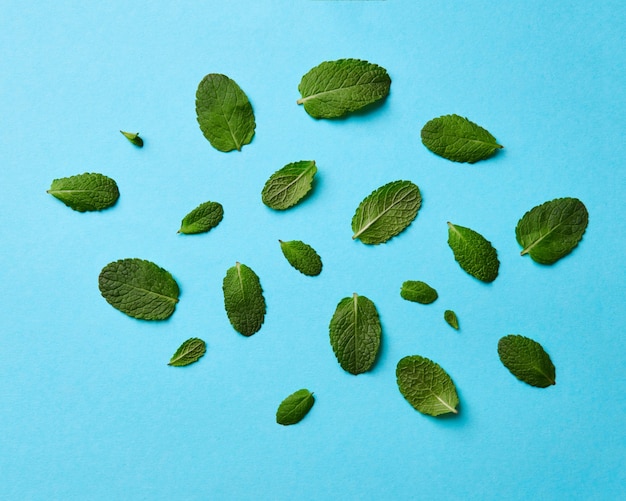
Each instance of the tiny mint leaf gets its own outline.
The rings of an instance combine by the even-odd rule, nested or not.
[[[298,87],[302,97],[296,103],[303,104],[306,112],[314,118],[335,118],[360,109],[387,96],[391,85],[391,80],[386,70],[378,65],[357,59],[342,59],[333,61],[326,61],[313,68],[303,76]]]
[[[78,175],[53,180],[50,189],[46,192],[60,200],[67,206],[79,212],[94,211],[99,211],[113,206],[119,198],[119,190],[116,182],[112,179],[104,175],[96,173],[86,173]]]
[[[556,384],[555,368],[549,356],[541,345],[537,342],[529,338],[519,335],[507,335],[500,339],[498,343],[498,353],[501,361],[506,368],[518,379],[532,386],[544,388]]]
[[[254,135],[256,124],[252,107],[246,95],[234,80],[222,74],[208,74],[200,81],[196,94],[196,108],[197,118],[201,131],[214,148],[223,152],[235,150],[241,150],[242,146],[250,143]]]
[[[355,375],[368,371],[373,367],[380,346],[382,331],[378,313],[373,302],[364,296],[358,296],[355,292],[352,297],[346,297],[340,301],[331,320],[329,328],[331,345],[339,363],[344,370]]]
[[[206,344],[202,339],[196,338],[191,338],[182,343],[182,344],[172,356],[168,365],[180,367],[189,365],[199,360],[206,352]]]
[[[423,144],[431,151],[440,156],[453,161],[473,163],[488,158],[496,151],[502,148],[488,131],[467,119],[458,115],[452,114],[433,119],[426,123],[422,129],[421,136]]]
[[[313,393],[306,389],[300,389],[284,399],[279,406],[276,413],[276,423],[283,425],[292,425],[301,421],[307,414],[313,406],[315,401]]]
[[[433,302],[438,298],[438,294],[436,290],[424,282],[420,281],[405,281],[402,285],[400,293],[402,298],[406,300],[423,304],[429,304]]]
[[[225,308],[228,318],[235,330],[245,336],[250,336],[259,331],[263,323],[266,311],[266,305],[259,278],[254,271],[245,265],[237,262],[235,266],[229,268],[223,282],[223,289]]]
[[[172,315],[178,302],[179,292],[178,285],[170,273],[152,262],[135,258],[129,258],[110,263],[103,268],[99,276],[99,290],[108,303],[120,311],[134,318],[146,320],[164,320]]]
[[[139,133],[134,133],[122,131],[120,129],[120,133],[124,135],[132,144],[140,148],[144,146],[143,138],[139,137]]]
[[[288,164],[271,175],[265,184],[261,194],[263,203],[270,208],[277,210],[285,210],[295,205],[309,193],[312,188],[313,179],[317,171],[315,161],[300,161]]]
[[[322,270],[322,262],[320,257],[314,249],[309,245],[301,241],[294,240],[286,242],[279,240],[282,252],[287,260],[295,269],[308,276],[316,276],[320,274]]]
[[[224,211],[222,205],[217,202],[209,201],[201,204],[184,217],[181,223],[181,227],[178,233],[189,234],[195,234],[207,232],[218,225],[222,220]]]
[[[484,282],[490,282],[494,281],[498,274],[499,266],[499,262],[496,249],[483,236],[471,229],[457,225],[448,222],[448,243],[454,254],[456,260],[464,271],[478,279]]]
[[[380,244],[399,234],[410,225],[415,218],[421,206],[421,196],[419,188],[412,182],[399,180],[387,184],[375,190],[361,202],[352,219],[353,239],[358,239],[367,244]]]
[[[515,230],[518,243],[522,246],[521,255],[529,254],[534,261],[541,264],[552,264],[568,254],[577,246],[585,231],[588,223],[588,213],[584,204],[576,198],[558,198],[544,203],[531,209],[520,219]]]
[[[457,316],[454,311],[450,310],[446,310],[444,313],[444,320],[452,327],[457,330],[459,329],[459,325]]]

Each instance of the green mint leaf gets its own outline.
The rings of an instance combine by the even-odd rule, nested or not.
[[[373,367],[379,350],[382,331],[378,313],[373,302],[367,298],[354,293],[352,297],[346,297],[340,301],[329,325],[331,345],[339,363],[344,370],[355,375],[368,371]]]
[[[317,171],[315,161],[298,161],[287,165],[272,174],[265,184],[261,194],[263,203],[267,206],[276,210],[285,210],[295,205],[308,194],[312,187],[313,179]]]
[[[409,181],[399,181],[389,183],[375,190],[361,202],[352,219],[353,239],[359,239],[366,244],[380,244],[399,234],[412,223],[420,208],[422,199],[418,186]]]
[[[406,300],[423,304],[429,304],[433,302],[438,298],[438,294],[436,290],[424,282],[420,281],[405,281],[402,285],[400,293],[402,298]]]
[[[302,96],[296,104],[303,104],[306,112],[314,118],[335,118],[360,109],[387,96],[391,84],[391,80],[385,69],[375,64],[356,59],[340,59],[340,60],[324,62],[313,68],[303,76],[298,88]]]
[[[316,276],[320,274],[322,270],[322,262],[320,257],[312,247],[304,242],[295,240],[286,242],[279,240],[282,252],[289,263],[296,269],[302,273],[309,276]]]
[[[184,217],[181,223],[181,227],[178,233],[189,234],[195,234],[207,232],[218,225],[222,221],[223,215],[223,206],[217,202],[209,201],[201,204]]]
[[[405,357],[398,362],[396,370],[397,384],[402,395],[415,409],[424,414],[435,416],[451,413],[458,414],[457,408],[459,401],[455,386],[451,378],[438,364],[427,358],[417,355]]]
[[[284,399],[279,406],[276,413],[276,423],[283,425],[292,425],[301,421],[307,414],[313,406],[315,401],[313,393],[306,389],[300,389]]]
[[[584,204],[576,198],[560,198],[540,204],[529,211],[520,219],[515,230],[518,243],[522,246],[521,255],[529,254],[534,261],[541,264],[552,264],[571,252],[582,238],[588,223],[588,213]]]
[[[204,135],[214,148],[223,152],[235,150],[241,150],[242,146],[250,143],[255,132],[255,119],[252,107],[246,95],[235,81],[222,74],[207,74],[199,84],[196,95],[196,106],[197,120]]]
[[[266,305],[259,278],[254,271],[245,265],[237,262],[235,266],[229,268],[223,282],[223,288],[225,308],[228,318],[235,330],[245,336],[250,336],[257,332],[263,324],[266,311]]]
[[[134,318],[146,320],[164,320],[172,315],[179,300],[179,289],[178,285],[170,273],[152,262],[135,258],[129,258],[110,263],[103,268],[99,276],[99,290],[108,303],[120,311]]]
[[[519,335],[507,335],[499,340],[498,345],[498,352],[500,359],[505,367],[518,379],[530,385],[543,388],[556,384],[555,379],[555,368],[549,356],[540,344],[529,338]]]
[[[464,271],[478,279],[484,282],[490,282],[494,281],[498,274],[499,266],[499,262],[496,249],[483,236],[471,229],[457,225],[448,222],[448,243],[454,254],[456,260]]]
[[[133,133],[122,131],[120,129],[120,133],[124,135],[132,144],[140,148],[144,146],[143,138],[139,137],[139,133]]]
[[[79,212],[94,211],[99,211],[113,206],[119,198],[119,190],[115,181],[109,177],[96,173],[86,173],[78,175],[53,180],[50,189],[46,192],[60,200],[67,206]]]
[[[421,136],[423,144],[432,152],[451,161],[473,163],[488,158],[497,150],[503,148],[488,131],[467,119],[458,115],[452,114],[433,119],[426,123],[422,129]]]
[[[191,338],[182,343],[182,344],[172,356],[168,365],[180,367],[191,364],[199,360],[206,352],[206,344],[202,339],[196,338]]]
[[[459,325],[457,316],[454,311],[450,310],[446,310],[444,313],[444,319],[449,325],[455,329],[459,330]]]

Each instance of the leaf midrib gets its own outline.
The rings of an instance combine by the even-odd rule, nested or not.
[[[382,217],[399,203],[404,201],[406,197],[411,193],[409,192],[401,198],[394,202],[388,207],[381,212],[362,228],[352,236],[353,240],[357,238],[362,234],[368,229]]]
[[[314,164],[313,164],[308,167],[302,172],[292,181],[276,192],[274,195],[276,197],[280,195],[284,192],[290,188],[296,183],[316,165]]]
[[[335,88],[327,91],[323,91],[309,96],[303,97],[297,100],[296,104],[303,104],[308,101],[325,95],[335,93],[356,87],[360,87],[368,85],[379,84],[384,84],[384,82],[370,82],[366,83],[355,84],[344,87]]]
[[[131,288],[138,291],[142,291],[167,300],[175,304],[179,302],[180,299],[169,296],[164,295],[151,290],[128,283],[117,280],[112,280],[112,281]]]

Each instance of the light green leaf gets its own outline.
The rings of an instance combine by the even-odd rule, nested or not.
[[[148,320],[164,320],[172,315],[178,302],[179,292],[178,285],[170,273],[152,262],[135,258],[129,258],[110,263],[103,268],[99,276],[99,288],[102,295],[113,307],[134,318]]]
[[[473,163],[488,158],[497,150],[503,148],[488,131],[467,119],[458,115],[452,114],[433,119],[426,123],[422,129],[421,136],[423,144],[431,151],[440,156],[453,161]]]
[[[382,331],[378,313],[373,302],[367,298],[354,293],[352,297],[346,297],[340,301],[330,323],[330,342],[339,363],[344,370],[355,375],[368,371],[373,367],[380,346]]]
[[[312,187],[313,179],[317,171],[315,161],[298,161],[287,165],[272,174],[265,184],[262,193],[262,200],[265,205],[276,210],[285,210],[295,205],[308,194]]]
[[[228,318],[235,330],[245,336],[250,336],[259,331],[263,323],[266,311],[266,305],[259,278],[254,271],[245,265],[237,262],[235,266],[229,268],[223,282],[223,288],[225,308]]]
[[[203,78],[198,87],[196,95],[196,107],[197,119],[201,130],[212,146],[220,151],[226,152],[234,150],[241,150],[242,146],[250,143],[254,135],[256,125],[252,107],[246,95],[235,81],[222,74],[208,74]]]
[[[438,294],[436,290],[424,282],[420,281],[405,281],[402,285],[400,295],[406,300],[423,304],[429,304],[433,302],[438,298]]]
[[[529,338],[519,335],[507,335],[500,339],[498,343],[498,353],[501,361],[506,368],[518,379],[530,385],[543,388],[556,384],[555,379],[555,368],[549,356],[540,344]]]
[[[427,358],[417,355],[405,357],[398,362],[396,370],[397,384],[402,395],[415,409],[424,414],[435,416],[451,413],[458,414],[457,408],[459,401],[455,386],[451,378],[438,364]]]
[[[303,274],[310,276],[315,276],[320,274],[322,270],[322,262],[320,257],[314,249],[309,245],[301,241],[294,240],[284,242],[279,240],[282,251],[285,257],[292,266]]]
[[[195,234],[207,232],[216,226],[222,221],[223,215],[223,206],[217,202],[207,201],[209,202],[202,203],[183,218],[179,232],[185,234]]]
[[[199,360],[206,352],[206,344],[202,339],[196,338],[190,338],[181,345],[172,357],[168,365],[180,367],[181,366],[186,366]]]
[[[527,212],[519,221],[515,231],[517,240],[522,247],[522,255],[529,254],[533,260],[541,264],[552,264],[571,252],[577,245],[582,238],[588,223],[588,213],[584,204],[576,198],[559,198],[539,205]]]
[[[353,239],[359,239],[366,244],[380,244],[399,234],[414,220],[421,205],[421,195],[418,186],[409,181],[399,181],[389,183],[375,190],[361,202],[352,219]]]
[[[306,112],[314,118],[335,118],[360,109],[387,96],[391,84],[391,80],[385,69],[375,64],[356,59],[340,59],[340,60],[324,62],[313,68],[303,76],[298,88],[302,96],[296,104],[303,104]]]
[[[94,211],[99,211],[113,206],[119,198],[119,192],[117,184],[113,179],[98,173],[86,173],[78,175],[53,180],[50,189],[46,192],[60,200],[67,206],[79,212]]]
[[[122,131],[120,129],[120,133],[124,135],[132,144],[140,148],[144,146],[143,138],[139,137],[139,133],[133,133]]]
[[[471,229],[457,225],[448,222],[448,243],[454,254],[455,259],[459,264],[467,273],[484,282],[490,282],[494,281],[498,274],[499,266],[499,262],[496,249],[483,236]]]
[[[279,406],[276,413],[276,423],[283,425],[290,425],[298,423],[303,419],[313,406],[315,401],[313,393],[306,389],[300,389],[284,399]]]
[[[455,329],[459,330],[459,325],[457,316],[454,311],[450,310],[446,310],[444,313],[444,319],[449,325]]]

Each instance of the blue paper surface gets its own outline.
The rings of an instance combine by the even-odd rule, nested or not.
[[[624,264],[626,87],[623,2],[353,1],[280,0],[211,2],[3,2],[0,69],[1,234],[0,499],[198,499],[618,499],[626,496],[624,467],[626,392],[623,323],[626,274]],[[386,67],[394,83],[384,104],[341,120],[314,120],[297,104],[300,77],[322,61],[348,57],[364,59]],[[98,291],[98,273],[108,262],[127,257],[150,259],[171,272],[181,287],[180,303],[170,321],[155,323],[133,320],[109,306]],[[564,195],[582,199],[590,213],[589,228],[573,253],[552,266],[541,266],[520,255],[514,232],[518,219],[533,206]],[[256,115],[256,136],[242,151],[225,154],[213,149],[200,132],[195,117],[195,87],[206,73],[225,73],[248,94]],[[382,350],[374,370],[356,377],[340,369],[328,341],[328,324],[339,300],[356,292],[376,302],[383,328]],[[407,231],[380,247],[351,240],[350,220],[360,201],[378,186],[397,179],[410,179],[422,189],[423,207]],[[399,393],[395,381],[396,361],[415,353],[437,361],[455,380],[461,401],[458,417],[435,419],[415,412]],[[420,142],[419,130],[430,118],[451,113],[466,116],[490,131],[505,148],[489,160],[472,165],[453,163],[429,153]],[[224,311],[221,284],[227,269],[239,260],[259,274],[269,306],[261,332],[247,339],[232,330]],[[517,381],[497,359],[497,339],[513,332],[540,341],[556,365],[557,385],[536,389]],[[96,171],[116,179],[122,196],[114,208],[98,213],[76,213],[45,192],[54,178]],[[495,283],[482,284],[460,270],[447,244],[447,220],[477,230],[495,245],[502,264]],[[278,213],[262,205],[260,193],[267,178],[286,163],[314,158],[319,166],[313,194],[293,209]],[[319,278],[306,277],[288,266],[277,240],[305,240],[321,254],[325,266]],[[204,235],[176,235],[183,216],[207,199],[221,202],[226,213],[220,225]],[[301,423],[287,428],[275,424],[275,411],[282,399],[301,387],[315,392],[316,405]],[[208,353],[197,363],[185,368],[167,367],[170,356],[190,336],[205,339]],[[398,292],[404,280],[423,280],[439,290],[439,300],[428,306],[403,301]],[[134,148],[118,131],[141,132],[145,148]],[[455,309],[462,329],[454,331],[443,320],[444,309]]]

